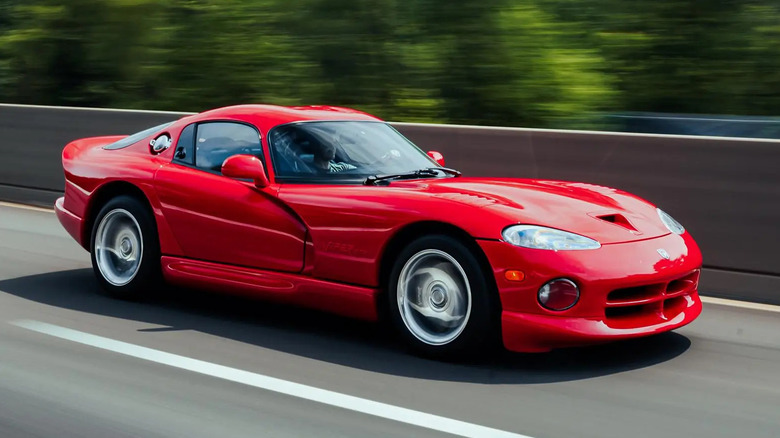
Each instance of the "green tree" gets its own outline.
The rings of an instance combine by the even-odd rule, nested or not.
[[[445,120],[458,123],[501,124],[535,126],[578,126],[589,125],[589,116],[599,110],[608,108],[613,97],[609,77],[600,70],[604,61],[596,50],[580,47],[571,36],[577,30],[568,24],[556,21],[552,16],[530,2],[524,2],[520,5],[503,4],[486,7],[483,2],[471,0],[455,3],[431,0],[429,21],[430,37],[440,40],[443,59],[439,73],[441,93],[444,99]]]
[[[157,46],[149,54],[147,81],[154,91],[154,98],[158,106],[187,109],[195,111],[228,104],[255,102],[283,104],[295,104],[300,102],[301,96],[311,92],[306,80],[311,63],[301,56],[289,36],[280,29],[279,23],[284,17],[287,7],[282,2],[271,0],[222,0],[218,1],[192,0],[170,0],[160,14],[163,25],[157,29]]]
[[[545,8],[561,19],[576,25],[581,31],[579,37],[600,51],[605,60],[602,70],[614,77],[620,99],[616,108],[622,111],[650,111],[688,113],[778,114],[777,61],[780,57],[777,22],[780,17],[780,5],[770,0],[743,1],[733,0],[715,2],[704,0],[662,0],[650,2],[627,2],[620,0],[542,0]]]
[[[622,0],[459,0],[303,0],[293,3],[277,0],[0,0],[0,99],[13,102],[183,110],[195,111],[233,103],[262,102],[293,105],[311,103],[351,106],[395,120],[551,127],[594,127],[599,114],[626,111],[756,114],[777,114],[780,103],[780,4],[773,0],[659,0],[651,2],[626,2]]]
[[[149,26],[148,18],[155,2],[147,0],[73,0],[64,5],[57,1],[45,0],[13,5],[9,12],[14,28],[3,33],[0,39],[0,53],[5,62],[7,82],[4,91],[6,98],[14,101],[44,104],[64,104],[105,106],[114,103],[136,76],[138,57],[143,55],[147,34],[144,30]]]

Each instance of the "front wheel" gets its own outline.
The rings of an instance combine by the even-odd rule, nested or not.
[[[127,196],[118,196],[105,204],[97,215],[91,237],[91,256],[93,269],[101,286],[109,295],[124,299],[138,299],[148,294],[153,287],[157,286],[160,278],[160,260],[158,239],[154,219],[148,208],[136,198]]]
[[[401,336],[412,349],[424,355],[439,358],[457,357],[473,352],[489,343],[495,321],[491,295],[493,291],[477,259],[467,246],[456,239],[446,236],[427,236],[414,241],[401,252],[392,271],[388,287],[389,310],[393,324]]]

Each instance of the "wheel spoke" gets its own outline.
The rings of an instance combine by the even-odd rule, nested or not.
[[[451,314],[447,312],[438,312],[426,306],[419,306],[411,302],[410,301],[409,306],[415,310],[423,316],[427,318],[433,318],[447,323],[455,321],[459,321],[465,317],[465,315],[456,316]]]
[[[420,340],[431,345],[441,345],[451,342],[462,332],[468,322],[471,306],[471,290],[464,270],[455,258],[443,251],[436,249],[429,249],[417,253],[406,262],[400,274],[397,293],[399,309],[404,323],[411,333]]]
[[[135,277],[142,262],[143,250],[143,241],[140,226],[134,217],[126,210],[120,208],[112,210],[103,217],[98,226],[95,239],[95,257],[99,271],[107,282],[115,286],[122,286],[127,284]]]

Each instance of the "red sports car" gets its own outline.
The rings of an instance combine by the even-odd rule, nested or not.
[[[91,254],[94,271],[102,287],[113,296],[132,299],[154,290],[158,281],[273,299],[374,321],[386,315],[409,346],[421,353],[441,357],[462,354],[501,338],[506,349],[528,352],[649,335],[672,330],[691,322],[702,312],[697,290],[702,258],[695,241],[675,219],[644,200],[615,189],[582,183],[522,179],[468,178],[446,167],[439,152],[423,152],[388,124],[360,111],[334,107],[287,107],[250,105],[222,108],[187,117],[128,136],[89,138],[74,141],[63,148],[66,194],[55,203],[61,225]]]

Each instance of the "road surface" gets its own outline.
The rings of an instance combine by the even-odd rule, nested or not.
[[[51,212],[0,205],[0,437],[444,437],[448,427],[476,436],[555,437],[632,438],[651,437],[780,437],[780,307],[765,306],[755,309],[707,303],[700,319],[677,332],[643,340],[536,355],[502,353],[460,364],[440,363],[411,356],[380,326],[268,303],[177,289],[143,303],[120,302],[99,294],[86,252],[72,241]]]

